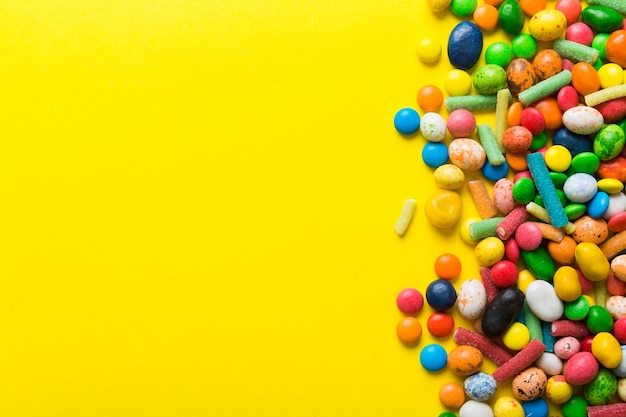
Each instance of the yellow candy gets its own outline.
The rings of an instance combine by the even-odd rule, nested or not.
[[[528,25],[528,29],[531,35],[536,39],[540,41],[552,41],[560,37],[565,31],[567,27],[567,18],[563,13],[557,10],[541,10],[532,16]]]
[[[446,90],[450,96],[460,96],[469,94],[472,84],[472,79],[470,75],[466,72],[460,69],[454,69],[449,72],[444,80],[444,86]]]
[[[569,150],[565,146],[559,145],[554,145],[547,149],[544,156],[545,162],[548,167],[551,171],[559,172],[563,172],[567,170],[570,166],[572,160],[572,156]]]
[[[537,279],[534,276],[529,270],[525,269],[526,270],[522,270],[518,273],[518,277],[517,286],[523,293],[526,293],[526,289],[530,283],[531,283]]]
[[[590,307],[594,305],[595,305],[595,301],[590,295],[584,294],[581,296],[585,298],[587,302]]]
[[[529,343],[530,339],[530,333],[528,328],[523,324],[515,321],[503,335],[503,341],[506,346],[510,349],[515,350],[520,350]]]
[[[456,224],[460,216],[463,204],[462,198],[460,196],[457,192],[448,190],[441,190],[430,195],[425,203],[424,210],[426,216],[432,225],[439,228],[448,228]]]
[[[419,57],[422,62],[427,63],[433,63],[438,61],[441,55],[442,49],[441,45],[438,41],[426,38],[421,41],[417,52]]]
[[[461,224],[460,231],[460,236],[462,240],[466,243],[470,245],[475,245],[480,241],[477,239],[472,239],[470,232],[470,226],[472,223],[482,220],[479,218],[469,218]]]
[[[602,65],[598,71],[600,82],[602,88],[606,88],[622,84],[624,81],[624,71],[620,65],[613,63],[608,63],[603,65]]]
[[[579,298],[582,292],[580,281],[577,271],[573,267],[567,266],[560,266],[557,270],[553,277],[554,288],[557,295],[562,301],[570,302]]]
[[[575,252],[575,260],[581,271],[586,278],[592,281],[599,281],[606,280],[610,272],[610,264],[606,257],[596,244],[589,242],[582,242],[577,245]]]
[[[436,184],[441,188],[449,190],[455,190],[461,188],[465,182],[465,175],[462,169],[452,164],[445,164],[440,166],[434,171],[433,176]]]
[[[498,237],[487,237],[478,243],[475,248],[475,256],[481,266],[492,266],[503,258],[505,250],[504,243]]]
[[[573,396],[573,391],[572,386],[568,383],[563,375],[554,375],[548,379],[546,386],[546,395],[553,403],[558,404],[562,404],[569,400]]]
[[[620,344],[612,334],[608,332],[600,332],[595,335],[592,341],[591,351],[595,358],[605,367],[610,369],[618,366],[622,360],[622,352]]]
[[[525,415],[524,409],[522,407],[520,402],[515,399],[511,397],[504,396],[499,398],[494,404],[493,411],[494,417],[524,417]]]
[[[598,189],[601,191],[603,191],[609,194],[614,194],[620,192],[624,189],[624,184],[620,180],[612,178],[605,178],[597,181]]]
[[[428,4],[430,8],[433,12],[440,12],[445,10],[450,6],[451,2],[451,0],[428,0]]]

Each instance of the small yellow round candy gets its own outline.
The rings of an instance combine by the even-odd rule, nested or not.
[[[529,284],[535,281],[536,279],[532,273],[529,270],[526,269],[522,270],[518,273],[518,278],[517,285],[518,289],[525,293],[527,288]]]
[[[613,178],[604,178],[599,180],[597,184],[600,191],[603,191],[609,194],[614,194],[620,192],[624,189],[624,184],[620,180]]]
[[[430,63],[437,62],[441,55],[442,51],[442,47],[440,43],[436,40],[426,38],[421,41],[417,52],[419,57],[422,62],[426,63]]]
[[[514,398],[505,396],[499,398],[495,403],[493,409],[493,413],[494,417],[524,417],[525,413],[521,403]]]
[[[564,172],[571,166],[572,156],[570,152],[565,146],[559,145],[555,145],[548,148],[545,153],[545,162],[549,169],[556,172]]]
[[[568,383],[563,375],[554,375],[548,379],[546,386],[546,395],[550,400],[556,404],[562,404],[569,400],[573,396],[573,391],[572,386]]]
[[[558,10],[546,9],[547,10],[542,10],[533,15],[528,24],[528,29],[531,35],[536,39],[540,41],[552,41],[560,37],[565,31],[567,27],[567,19],[564,13]]]
[[[446,90],[450,96],[460,96],[469,94],[472,84],[472,78],[467,72],[460,69],[452,69],[446,76],[444,82],[444,86]]]
[[[503,341],[507,348],[518,351],[520,350],[528,344],[530,340],[530,332],[528,328],[523,324],[515,321],[503,335]]]
[[[561,266],[556,271],[553,278],[554,288],[557,295],[560,299],[567,302],[571,302],[577,299],[581,296],[582,290],[581,284],[576,270],[570,266]]]
[[[624,71],[620,65],[613,63],[609,63],[602,65],[598,71],[598,73],[600,80],[600,84],[602,88],[607,88],[613,86],[621,85],[624,81]]]
[[[428,4],[430,8],[433,12],[440,12],[445,10],[450,6],[451,2],[451,0],[427,0]]]
[[[470,232],[470,226],[472,223],[482,220],[479,218],[470,218],[464,221],[463,221],[460,227],[460,236],[462,240],[466,243],[470,245],[475,245],[480,241],[477,239],[472,239]]]
[[[620,344],[612,334],[608,332],[599,332],[593,337],[591,349],[593,355],[603,366],[610,369],[618,366],[622,360],[622,352]]]
[[[494,237],[488,237],[481,240],[475,247],[475,256],[481,266],[492,266],[503,258],[505,251],[505,246],[501,239]]]
[[[465,181],[465,175],[462,169],[452,164],[445,164],[440,166],[434,171],[433,176],[436,184],[441,188],[449,190],[455,190],[460,188],[464,185]]]

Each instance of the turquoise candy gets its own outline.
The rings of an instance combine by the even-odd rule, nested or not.
[[[523,177],[514,182],[512,193],[514,200],[519,204],[526,204],[532,201],[536,194],[536,189],[533,180],[527,177]]]
[[[473,67],[479,59],[482,52],[483,44],[483,36],[479,27],[473,23],[468,21],[463,21],[456,25],[449,35],[447,51],[450,63],[457,68],[467,70]]]
[[[589,309],[586,319],[586,324],[589,330],[594,334],[601,332],[610,332],[613,327],[613,319],[610,313],[605,308],[598,305],[592,305]]]
[[[571,302],[564,302],[564,314],[568,319],[576,321],[580,320],[585,319],[590,309],[590,306],[588,301],[584,296],[580,296],[579,298]]]
[[[500,27],[506,32],[513,35],[519,34],[522,30],[525,20],[525,15],[520,5],[517,0],[506,0],[500,5],[498,14]]]
[[[535,250],[531,251],[520,250],[520,254],[523,260],[533,275],[542,280],[549,281],[551,282],[556,271],[556,266],[549,253],[543,246],[539,246]]]
[[[607,161],[614,158],[620,154],[626,142],[626,136],[620,126],[615,124],[609,124],[604,126],[603,126],[597,134],[593,142],[593,150],[600,160]]]
[[[584,395],[590,406],[591,405],[603,405],[608,404],[617,391],[617,378],[612,372],[604,368],[601,368],[595,378],[589,383],[584,386]]]
[[[587,417],[587,408],[588,404],[586,400],[582,396],[578,395],[574,395],[560,407],[564,417]]]
[[[571,165],[574,173],[578,173],[582,172],[592,175],[597,171],[600,165],[600,160],[598,156],[594,153],[590,152],[581,152],[575,156],[572,160]]]
[[[581,13],[582,21],[585,23],[597,32],[610,33],[621,28],[623,24],[623,16],[617,11],[608,7],[602,6],[588,6],[582,10],[582,15]]]
[[[500,90],[506,86],[507,80],[507,76],[505,70],[500,66],[493,64],[490,64],[483,66],[477,70],[473,78],[473,83],[474,87],[479,94],[488,95],[496,94]]]

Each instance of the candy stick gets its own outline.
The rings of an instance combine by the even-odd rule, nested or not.
[[[467,345],[475,347],[483,353],[483,355],[490,359],[498,366],[502,365],[512,359],[513,355],[504,348],[485,336],[475,332],[466,329],[462,327],[458,327],[455,331],[453,337],[455,342],[459,345]]]
[[[587,417],[622,417],[626,416],[626,403],[613,403],[615,404],[603,405],[591,406],[587,406]]]
[[[590,5],[594,5],[608,7],[613,9],[619,12],[624,15],[626,15],[626,3],[622,0],[589,0],[586,2]]]
[[[572,73],[568,70],[564,70],[540,82],[523,91],[518,94],[518,99],[525,107],[540,99],[546,97],[557,91],[570,83],[572,79]]]
[[[564,234],[562,230],[551,225],[546,223],[540,222],[532,222],[540,229],[543,240],[544,239],[556,242],[561,242],[564,236]]]
[[[527,220],[528,216],[525,206],[517,206],[508,214],[505,217],[502,221],[496,228],[496,232],[498,236],[503,241],[507,239],[512,236],[515,232],[518,226]]]
[[[453,96],[446,98],[445,105],[448,112],[451,112],[458,109],[465,109],[471,111],[491,110],[495,109],[497,101],[496,95],[466,95],[464,96]]]
[[[500,148],[500,146],[490,126],[485,124],[481,124],[476,127],[482,145],[485,151],[488,160],[491,165],[498,166],[504,164],[506,160]]]
[[[398,236],[402,236],[406,231],[413,217],[414,213],[416,209],[417,203],[415,199],[405,199],[402,210],[400,215],[396,222],[395,226],[395,230]]]
[[[585,323],[584,322],[567,320],[558,320],[551,323],[550,330],[550,334],[555,337],[571,336],[576,338],[581,339],[589,335],[590,333]]]
[[[586,95],[584,97],[585,102],[587,105],[592,107],[597,105],[608,101],[626,96],[626,83],[621,85],[611,86]]]
[[[526,209],[529,214],[546,223],[550,223],[550,218],[547,211],[544,207],[540,206],[534,202],[530,202],[526,205]],[[570,222],[561,228],[565,234],[570,234],[574,232],[576,227],[573,223]]]
[[[497,236],[496,228],[505,217],[493,217],[493,218],[477,221],[470,223],[469,228],[469,232],[471,240],[479,240],[488,237],[493,237]]]
[[[598,281],[594,283],[594,296],[595,304],[604,307],[606,303],[607,295],[606,281]]]
[[[546,349],[546,347],[542,342],[537,339],[532,339],[527,345],[508,361],[500,366],[492,375],[497,382],[503,382],[515,376],[528,367],[541,356]]]
[[[551,323],[542,321],[541,324],[542,341],[546,348],[545,350],[548,352],[553,353],[554,351],[555,338],[551,335]]]
[[[568,59],[573,62],[586,62],[593,65],[599,57],[599,50],[579,43],[563,39],[556,39],[553,44],[553,49],[563,58]]]
[[[495,121],[495,125],[494,134],[499,148],[501,152],[505,151],[502,141],[503,134],[508,126],[507,117],[509,103],[511,100],[511,94],[509,89],[501,89],[496,94],[497,98],[496,102]]]
[[[526,326],[529,330],[531,339],[537,339],[543,342],[543,337],[542,332],[541,321],[537,317],[530,309],[525,300],[523,308],[524,319]]]
[[[600,243],[599,247],[607,259],[611,260],[617,255],[621,252],[626,249],[626,231],[622,231],[614,235],[601,244]]]
[[[483,219],[493,218],[497,214],[497,210],[493,201],[490,196],[484,181],[480,179],[473,180],[469,180],[467,184],[472,198],[478,210],[479,215]]]
[[[484,287],[486,292],[487,302],[491,302],[498,294],[500,290],[494,283],[491,277],[490,268],[486,267],[482,267],[478,270]]]
[[[569,223],[568,219],[550,176],[542,154],[540,153],[532,153],[525,156],[528,162],[528,166],[538,191],[543,201],[553,226],[558,227],[563,227]]]

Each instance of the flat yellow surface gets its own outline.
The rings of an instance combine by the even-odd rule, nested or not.
[[[433,15],[424,0],[368,1],[277,0],[269,2],[237,0],[6,0],[0,11],[0,415],[13,417],[182,416],[434,416],[445,410],[436,399],[439,383],[456,378],[447,372],[432,377],[419,366],[419,348],[434,340],[426,333],[418,347],[406,348],[395,337],[395,326],[401,315],[395,307],[395,295],[408,285],[423,290],[434,277],[433,261],[441,253],[453,251],[464,259],[462,279],[478,276],[472,248],[459,240],[457,227],[444,234],[430,226],[422,212],[426,196],[435,189],[431,171],[421,163],[422,136],[405,140],[393,130],[393,114],[402,107],[416,107],[415,94],[426,83],[440,84],[450,66],[445,55],[447,33],[459,20],[450,14]],[[416,47],[425,35],[440,40],[445,49],[439,65],[426,67],[417,60]],[[397,238],[393,227],[406,197],[418,199],[417,215],[404,239]],[[477,215],[465,188],[464,219]],[[419,314],[424,325],[431,309]]]

